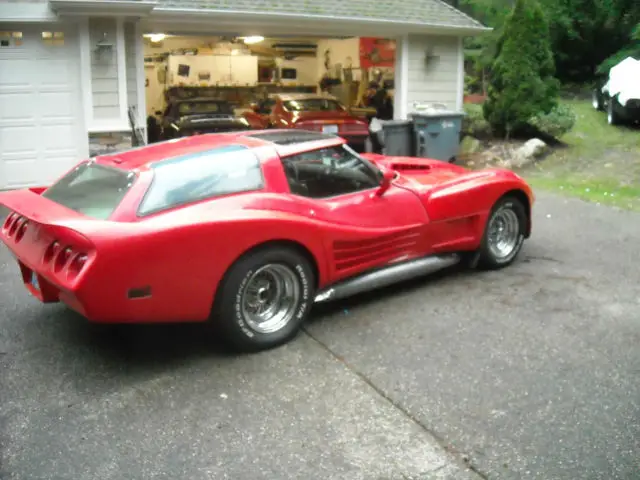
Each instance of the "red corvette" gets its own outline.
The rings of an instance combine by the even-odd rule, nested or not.
[[[532,191],[520,177],[510,171],[494,169],[473,172],[441,161],[354,153],[340,137],[296,130],[265,130],[201,135],[168,141],[82,162],[48,188],[26,189],[0,193],[0,202],[11,211],[3,223],[0,237],[16,258],[25,287],[44,303],[61,301],[93,322],[118,323],[187,321],[202,322],[210,320],[232,344],[246,350],[270,348],[293,338],[315,302],[340,298],[439,270],[462,261],[490,268],[501,268],[513,262],[531,231]]]
[[[252,106],[253,110],[245,113],[244,117],[252,128],[260,129],[269,128],[294,128],[338,135],[346,139],[349,146],[359,152],[364,152],[365,141],[369,134],[368,123],[364,120],[351,115],[345,106],[332,96],[304,93],[280,93],[274,94]]]

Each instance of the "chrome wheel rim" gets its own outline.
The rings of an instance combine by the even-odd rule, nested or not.
[[[277,332],[286,326],[294,317],[300,297],[300,287],[297,275],[290,267],[280,264],[269,264],[260,268],[251,275],[242,292],[241,308],[242,316],[247,325],[256,332],[266,334]]]
[[[497,259],[504,259],[513,254],[518,244],[520,233],[519,219],[515,211],[510,208],[504,207],[495,213],[491,219],[489,226],[488,239],[488,246],[493,256]]]

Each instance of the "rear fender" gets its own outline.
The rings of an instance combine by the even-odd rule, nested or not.
[[[320,231],[312,225],[301,228],[301,218],[279,214],[270,216],[265,212],[248,212],[234,212],[234,219],[204,221],[200,223],[174,222],[170,228],[163,222],[138,223],[139,231],[124,229],[110,241],[99,242],[97,260],[93,263],[90,277],[86,278],[83,288],[92,295],[109,296],[111,300],[105,304],[126,302],[128,311],[140,318],[153,318],[159,321],[183,320],[188,321],[202,321],[208,318],[218,286],[233,263],[252,249],[270,242],[281,241],[293,242],[301,247],[315,261],[320,282],[326,277],[326,264]],[[145,298],[130,299],[132,292],[146,292]]]

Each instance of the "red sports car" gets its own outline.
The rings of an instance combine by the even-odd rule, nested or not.
[[[511,264],[531,232],[532,189],[514,172],[496,169],[472,171],[442,161],[355,153],[339,136],[297,130],[265,130],[200,135],[169,141],[85,161],[48,187],[1,192],[0,202],[11,211],[3,223],[0,236],[16,258],[25,287],[44,303],[61,301],[95,323],[210,322],[233,344],[245,350],[259,350],[281,344],[294,336],[315,302],[340,298],[439,270],[462,261],[494,269]]]
[[[364,152],[365,146],[365,141],[369,134],[367,121],[351,115],[345,106],[333,96],[304,93],[280,93],[268,95],[269,97],[252,105],[252,109],[243,115],[252,128],[258,129],[271,128],[295,128],[338,135],[346,139],[349,146],[359,152]]]

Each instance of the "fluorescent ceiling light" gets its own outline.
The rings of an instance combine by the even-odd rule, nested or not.
[[[245,44],[255,44],[264,41],[264,37],[262,36],[250,36],[246,37],[242,37],[243,40]]]
[[[144,36],[150,39],[151,42],[155,43],[163,41],[166,37],[167,36],[163,33],[155,33],[151,34],[145,34]]]

